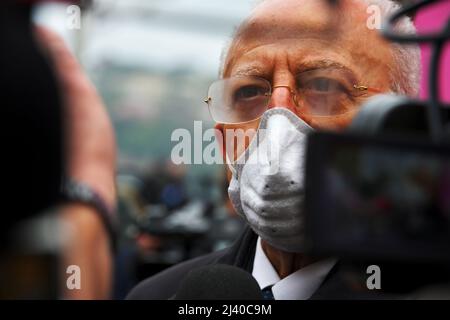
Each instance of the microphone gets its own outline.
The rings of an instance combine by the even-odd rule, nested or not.
[[[217,265],[207,266],[192,270],[181,283],[179,289],[173,299],[176,300],[262,300],[262,294],[258,284],[251,274],[239,268],[227,265]]]

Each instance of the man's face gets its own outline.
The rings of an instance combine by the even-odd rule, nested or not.
[[[294,101],[294,97],[288,88],[296,88],[299,73],[314,69],[320,76],[337,73],[343,74],[355,84],[375,88],[382,92],[389,91],[391,82],[389,75],[392,64],[392,54],[389,44],[378,35],[378,30],[371,30],[366,26],[369,15],[366,11],[367,6],[358,1],[350,0],[341,1],[340,10],[331,9],[325,1],[311,0],[268,0],[257,7],[251,16],[241,28],[233,42],[225,62],[223,77],[227,78],[237,76],[255,76],[266,79],[273,87],[268,108],[281,107],[288,108],[315,129],[340,130],[348,126],[358,109],[341,115],[329,116],[313,116],[304,112]],[[257,129],[259,120],[243,124],[218,124],[217,128],[224,130],[233,129]],[[239,156],[248,145],[237,147],[235,157]],[[357,97],[353,103],[360,105],[368,97]],[[301,100],[302,96],[295,99]]]

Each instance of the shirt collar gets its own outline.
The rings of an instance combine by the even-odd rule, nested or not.
[[[258,283],[261,289],[268,287],[273,285],[281,280],[278,274],[267,257],[262,248],[261,242],[261,238],[258,237],[253,267],[252,274]]]
[[[327,275],[336,263],[336,259],[327,259],[318,261],[303,268],[291,274],[283,279],[281,279],[264,252],[261,243],[261,239],[258,238],[255,255],[252,274],[258,283],[261,289],[271,286],[273,294],[276,300],[304,300],[309,299],[322,283]]]

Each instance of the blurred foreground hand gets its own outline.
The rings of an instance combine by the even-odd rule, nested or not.
[[[95,88],[84,73],[81,67],[66,46],[63,40],[53,32],[42,27],[36,27],[36,34],[37,40],[53,65],[55,74],[59,83],[64,106],[64,122],[67,140],[65,145],[68,176],[89,186],[97,192],[107,203],[110,207],[114,207],[116,194],[115,187],[116,147],[113,128],[105,107]],[[109,239],[106,230],[94,208],[80,204],[66,204],[62,211],[63,220],[67,223],[71,232],[69,243],[65,251],[61,267],[61,283],[63,294],[62,299],[106,299],[110,297],[112,272],[112,255],[110,250]],[[70,276],[66,272],[66,268],[71,265],[80,266],[81,276],[81,289],[68,290],[66,286],[66,279]]]

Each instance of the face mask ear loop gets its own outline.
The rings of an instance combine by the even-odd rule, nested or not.
[[[229,169],[234,177],[237,177],[237,172],[235,167],[234,166],[234,161],[230,161],[232,160],[230,159],[227,152],[225,152],[226,154],[226,162]]]

